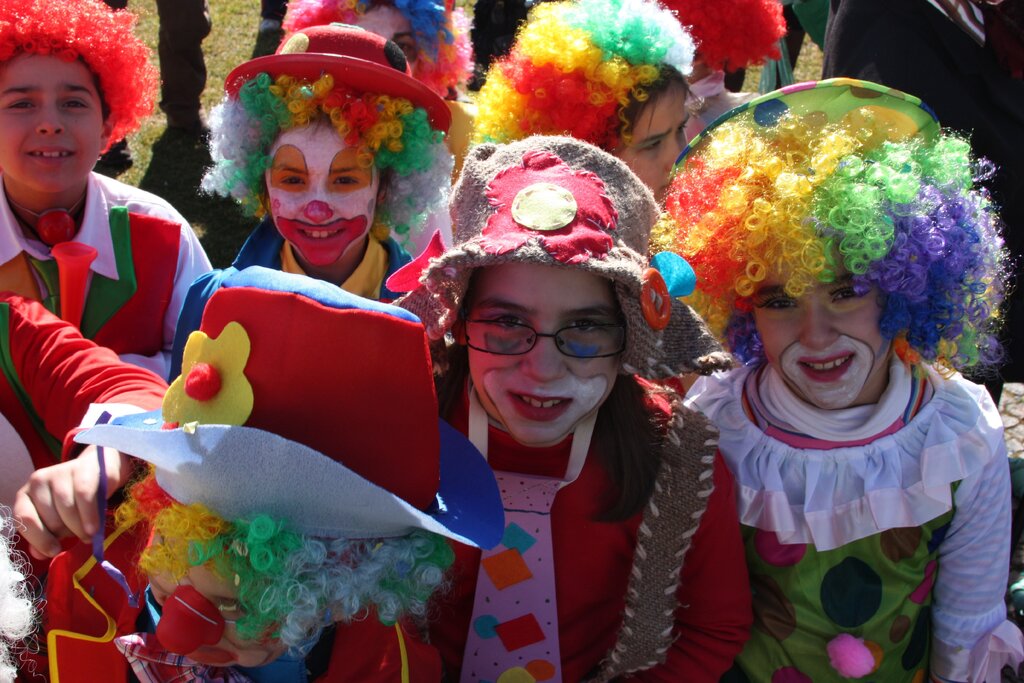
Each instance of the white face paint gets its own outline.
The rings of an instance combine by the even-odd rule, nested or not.
[[[848,407],[854,403],[863,390],[875,366],[875,353],[866,343],[844,335],[828,348],[813,351],[795,342],[783,352],[778,368],[787,383],[806,401],[822,409],[836,409]]]
[[[788,386],[803,400],[822,409],[837,409],[877,402],[888,383],[888,360],[891,350],[891,343],[882,336],[879,326],[882,309],[877,288],[858,293],[848,275],[832,283],[821,283],[798,298],[788,296],[781,285],[770,283],[763,285],[752,298],[755,322],[768,361],[773,364]]]
[[[280,234],[298,251],[301,260],[318,267],[328,266],[338,261],[350,250],[361,249],[373,221],[380,178],[374,166],[364,167],[359,162],[356,148],[348,145],[329,125],[313,124],[288,130],[279,136],[270,150],[272,164],[266,175],[271,214]]]
[[[557,381],[539,384],[512,377],[499,369],[493,368],[483,373],[483,387],[477,387],[485,409],[490,406],[503,427],[520,443],[531,446],[549,445],[558,443],[571,433],[581,421],[599,408],[610,390],[609,381],[605,374],[586,378],[567,376]]]

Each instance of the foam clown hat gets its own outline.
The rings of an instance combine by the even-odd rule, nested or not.
[[[775,127],[788,112],[819,128],[831,123],[846,123],[870,136],[864,144],[868,148],[890,141],[902,141],[919,135],[930,140],[939,134],[940,127],[936,114],[929,106],[916,97],[893,88],[863,80],[846,78],[836,78],[791,85],[758,97],[725,113],[692,140],[681,153],[676,165],[676,172],[698,150],[717,135],[718,128],[727,121],[747,117],[756,128],[770,129]]]
[[[404,310],[351,295],[324,282],[254,266],[231,276],[206,304],[200,330],[192,333],[185,348],[182,374],[169,387],[161,410],[123,417],[81,432],[76,438],[81,443],[112,447],[153,464],[158,484],[181,504],[201,503],[226,520],[265,514],[288,521],[299,533],[336,538],[377,538],[399,536],[419,528],[483,548],[499,542],[504,525],[499,493],[487,462],[465,437],[439,419],[427,340],[418,318]]]
[[[240,65],[230,72],[225,81],[225,90],[230,98],[236,98],[243,85],[265,72],[271,76],[289,75],[312,82],[326,73],[332,76],[336,86],[344,86],[356,91],[380,94],[407,99],[415,106],[426,110],[432,128],[447,133],[451,122],[451,114],[441,97],[412,76],[405,54],[394,42],[358,27],[340,24],[307,27],[293,34],[281,44],[275,54],[253,59]]]

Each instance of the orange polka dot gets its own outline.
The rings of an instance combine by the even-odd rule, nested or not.
[[[525,665],[525,669],[538,681],[545,681],[553,678],[556,671],[555,666],[546,660],[533,660]]]

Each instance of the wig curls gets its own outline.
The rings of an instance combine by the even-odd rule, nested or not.
[[[737,70],[753,64],[761,64],[766,59],[780,59],[778,42],[786,33],[787,28],[781,3],[776,0],[667,0],[663,3],[677,14],[680,22],[690,30],[697,45],[698,57],[712,70]]]
[[[51,55],[70,62],[80,59],[96,77],[100,96],[105,106],[106,120],[113,126],[109,144],[118,141],[138,129],[141,120],[153,111],[159,80],[156,68],[150,63],[151,51],[135,34],[136,16],[124,10],[114,11],[98,0],[76,0],[72,2],[51,2],[43,0],[0,0],[0,64],[22,55]]]
[[[817,284],[851,273],[855,288],[877,287],[884,300],[880,329],[905,359],[921,359],[959,369],[992,364],[1000,358],[995,335],[1006,282],[1006,257],[995,211],[986,194],[973,183],[991,173],[990,165],[971,159],[968,142],[951,134],[918,135],[892,142],[871,132],[872,112],[866,107],[834,123],[789,112],[768,128],[754,122],[754,110],[748,110],[723,123],[699,146],[673,181],[666,207],[668,214],[655,231],[658,246],[679,252],[697,271],[698,288],[691,302],[738,357],[745,361],[764,358],[753,322],[750,299],[762,282],[780,283],[795,298]]]
[[[286,523],[263,515],[243,520],[223,520],[201,504],[182,505],[165,494],[151,474],[132,488],[130,499],[117,511],[118,524],[149,523],[158,541],[147,547],[140,559],[140,567],[149,574],[167,574],[178,581],[193,567],[204,566],[237,587],[239,610],[243,615],[235,624],[240,637],[250,640],[270,634],[289,647],[298,647],[316,636],[331,621],[348,621],[374,611],[381,622],[390,626],[406,613],[424,615],[426,603],[455,557],[444,538],[424,531],[414,531],[404,537],[377,539],[317,538],[290,531]]]
[[[375,235],[381,239],[393,230],[400,243],[407,243],[410,235],[420,232],[430,215],[442,206],[451,171],[452,160],[445,147],[443,134],[431,128],[426,111],[401,98],[369,93],[358,94],[334,86],[333,77],[327,73],[312,84],[284,74],[273,79],[264,72],[241,87],[237,101],[228,97],[211,114],[211,154],[213,164],[202,181],[204,190],[235,198],[249,214],[261,216],[265,213],[265,172],[271,164],[270,148],[280,133],[291,128],[323,122],[331,126],[350,145],[358,147],[360,161],[367,167],[375,164],[380,170],[392,172],[389,190],[375,217]],[[411,187],[417,194],[405,192]],[[394,191],[397,185],[403,192]]]
[[[510,54],[492,64],[479,97],[473,137],[479,142],[508,142],[536,134],[567,135],[613,151],[628,134],[628,124],[622,113],[632,100],[644,101],[647,97],[646,89],[658,80],[662,67],[672,67],[685,77],[691,71],[694,48],[692,40],[672,13],[650,0],[582,0],[538,4],[516,38]]]
[[[289,34],[309,27],[339,22],[358,26],[361,17],[374,8],[380,6],[393,6],[409,21],[417,44],[418,56],[411,64],[413,76],[441,97],[447,97],[466,83],[473,71],[473,53],[470,38],[470,20],[461,8],[447,10],[446,3],[433,0],[381,0],[373,1],[345,0],[291,0],[283,25]]]

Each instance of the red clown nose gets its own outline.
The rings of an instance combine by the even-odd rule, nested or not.
[[[225,622],[218,609],[191,585],[183,585],[178,587],[166,601],[156,631],[157,638],[165,649],[176,654],[190,654],[204,645],[213,645],[219,642],[224,632]]]

